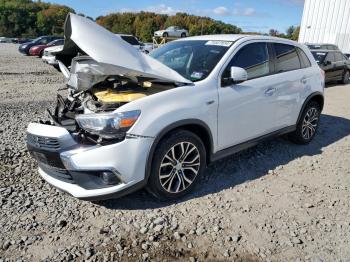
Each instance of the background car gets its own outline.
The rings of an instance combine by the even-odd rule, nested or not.
[[[345,56],[349,59],[350,59],[350,53],[344,53]]]
[[[43,36],[39,37],[30,42],[22,44],[19,47],[19,52],[24,54],[29,55],[29,51],[31,47],[38,45],[45,45],[57,39],[61,39],[63,37],[53,36]]]
[[[137,49],[145,53],[148,53],[152,51],[153,47],[153,45],[145,44],[139,41],[136,36],[131,35],[121,34],[116,34],[118,35],[125,41],[127,42]]]
[[[307,43],[306,45],[310,48],[308,49],[315,50],[338,50],[339,52],[339,49],[337,45],[331,44],[311,44]]]
[[[33,41],[33,39],[23,38],[13,38],[12,41],[12,43],[19,44],[27,43]]]
[[[4,37],[0,37],[0,43],[12,43],[12,38]]]
[[[189,34],[187,30],[183,29],[181,29],[177,26],[171,26],[164,30],[155,31],[154,36],[159,37],[187,37]]]
[[[64,39],[58,39],[51,42],[46,45],[37,45],[30,48],[29,53],[29,54],[33,56],[37,56],[42,57],[45,48],[53,46],[62,45],[64,44]]]
[[[319,65],[325,72],[325,77],[326,82],[336,81],[340,81],[345,84],[348,84],[350,81],[350,61],[344,54],[339,51],[327,50],[317,50],[311,50],[311,51],[316,61]]]
[[[59,66],[58,62],[56,58],[56,53],[57,53],[63,50],[63,45],[55,45],[57,46],[53,46],[45,48],[43,53],[42,60],[43,62],[53,66],[58,70],[59,70]]]

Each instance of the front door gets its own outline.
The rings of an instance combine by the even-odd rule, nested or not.
[[[230,86],[219,87],[218,129],[218,142],[219,150],[241,143],[274,131],[275,127],[275,107],[276,101],[275,92],[277,91],[278,79],[270,74],[272,70],[271,65],[270,56],[267,43],[261,42],[249,43],[240,48],[228,65],[221,77],[226,78],[230,75],[230,68],[233,66],[244,68],[248,73],[248,80],[240,84],[234,84]]]

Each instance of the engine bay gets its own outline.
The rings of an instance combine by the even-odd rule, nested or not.
[[[68,95],[65,99],[62,94],[57,94],[57,101],[56,106],[53,112],[47,110],[51,121],[41,122],[44,123],[64,127],[76,137],[82,138],[91,142],[100,144],[104,142],[109,142],[104,139],[102,139],[95,135],[90,134],[80,128],[75,119],[77,115],[99,113],[112,112],[127,103],[176,87],[174,84],[168,83],[154,83],[146,81],[142,82],[137,82],[117,76],[108,76],[103,81],[93,85],[91,89],[79,91],[79,89],[67,86]]]

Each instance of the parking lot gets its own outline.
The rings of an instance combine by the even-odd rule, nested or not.
[[[64,261],[68,260],[113,261],[137,260],[172,261],[179,258],[183,261],[327,261],[347,261],[350,256],[350,195],[349,191],[350,177],[350,85],[329,85],[325,91],[325,105],[318,134],[309,146],[295,145],[282,138],[266,142],[258,146],[217,162],[209,167],[194,193],[174,203],[159,202],[143,190],[119,199],[92,203],[78,200],[53,188],[39,177],[35,161],[30,157],[25,144],[27,123],[45,118],[45,108],[53,106],[57,90],[64,87],[62,75],[52,67],[45,65],[38,59],[20,55],[15,44],[1,44],[0,49],[0,203],[1,210],[0,223],[0,261]]]

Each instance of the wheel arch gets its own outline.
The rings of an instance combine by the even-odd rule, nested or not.
[[[309,102],[313,101],[317,102],[320,106],[321,111],[323,110],[324,104],[324,95],[320,92],[315,92],[311,94],[306,98],[300,111],[299,114],[298,118],[297,123],[299,122],[302,114],[305,108]]]
[[[206,123],[201,120],[197,119],[185,119],[187,120],[182,120],[175,122],[164,128],[162,130],[156,137],[151,147],[147,158],[145,174],[145,181],[148,181],[149,177],[150,177],[151,167],[155,150],[160,142],[166,135],[175,130],[180,129],[184,129],[192,132],[198,136],[202,141],[205,147],[206,151],[206,159],[207,165],[210,160],[210,156],[212,155],[214,143],[213,137],[211,131],[209,127]]]

